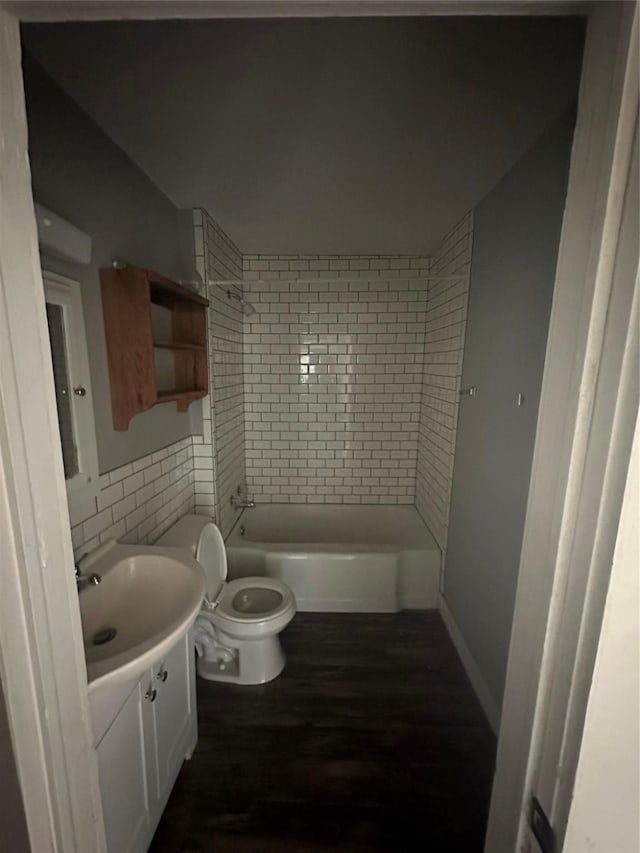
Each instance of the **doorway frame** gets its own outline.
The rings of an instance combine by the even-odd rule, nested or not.
[[[66,494],[45,303],[27,147],[27,126],[21,64],[18,20],[0,7],[0,123],[2,138],[0,153],[0,525],[0,666],[4,696],[31,848],[38,851],[106,851],[96,757],[90,723],[88,690]]]
[[[609,447],[598,447],[591,431],[612,292],[619,234],[638,112],[637,46],[638,15],[636,4],[600,3],[595,8],[588,25],[566,205],[559,250],[523,538],[490,812],[485,847],[486,853],[526,853],[533,842],[528,823],[531,797],[540,794],[542,785],[555,787],[555,799],[570,801],[593,665],[580,650],[570,657],[563,654],[563,622],[578,621],[582,646],[597,647],[603,605],[596,586],[608,583],[610,568],[606,548],[586,567],[583,554],[593,551],[593,532],[578,525],[586,507],[598,507],[598,536],[608,541],[612,558],[620,512],[620,492],[628,467],[637,408],[633,387],[623,378],[617,387],[615,408],[610,412],[610,427],[616,424]],[[565,766],[550,779],[539,777],[548,726],[556,726],[565,742]],[[572,683],[567,706],[550,721],[553,679],[559,673]],[[566,595],[571,575],[589,573],[600,578],[577,600]],[[563,809],[548,815],[558,842],[564,839]],[[584,474],[599,453],[604,466],[599,481],[587,481]],[[607,488],[607,479],[618,479],[618,489]],[[634,287],[634,282],[618,282],[618,286]]]
[[[578,115],[542,392],[507,682],[497,770],[486,850],[514,851],[526,804],[523,800],[553,581],[557,574],[562,521],[570,519],[579,496],[576,485],[591,410],[583,395],[598,370],[599,353],[586,345],[590,331],[606,311],[609,288],[600,263],[617,234],[605,203],[616,186],[611,174],[623,101],[620,63],[626,65],[629,53],[628,10],[634,3],[510,2],[365,0],[193,2],[151,0],[130,2],[17,2],[0,4],[0,125],[4,144],[0,148],[0,477],[0,525],[9,533],[0,540],[3,574],[0,601],[0,667],[32,849],[43,850],[106,850],[95,753],[92,741],[79,611],[73,578],[73,560],[57,421],[28,158],[26,117],[20,58],[19,21],[94,20],[137,18],[413,15],[535,15],[589,13]],[[520,701],[515,701],[522,687],[521,666],[531,675]],[[605,123],[592,121],[605,109],[608,117]],[[539,552],[543,543],[544,566],[541,572]],[[560,365],[557,377],[547,367]],[[615,55],[614,68],[605,60]]]

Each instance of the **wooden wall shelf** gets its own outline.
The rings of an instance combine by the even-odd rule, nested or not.
[[[166,342],[154,341],[153,347],[157,349],[182,350],[202,351],[206,349],[203,345],[194,344],[183,342]]]
[[[176,402],[178,410],[184,412],[194,400],[204,397],[208,393],[207,326],[206,311],[209,300],[150,270],[133,267],[121,269],[102,269],[100,273],[103,309],[109,368],[114,430],[127,430],[132,417],[160,403]],[[173,376],[170,389],[157,388],[156,350],[168,352],[173,359]],[[163,334],[161,339],[154,340],[153,305],[166,309],[170,312],[170,335]]]

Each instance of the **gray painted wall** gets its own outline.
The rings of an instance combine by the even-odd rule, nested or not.
[[[30,850],[22,798],[18,780],[6,711],[2,684],[0,683],[0,815],[0,850],[15,853],[26,853]]]
[[[23,25],[23,36],[32,53],[63,87],[179,206],[206,208],[245,254],[423,254],[432,248],[497,182],[573,99],[579,81],[584,19],[561,16],[442,16],[416,17],[77,22]]]
[[[34,199],[91,235],[93,245],[91,265],[85,266],[69,264],[49,257],[43,257],[43,266],[76,279],[81,282],[93,392],[100,473],[107,471],[192,434],[190,413],[178,413],[174,403],[163,404],[135,417],[127,431],[113,431],[109,382],[98,270],[103,266],[109,266],[113,258],[121,258],[138,265],[152,268],[175,279],[194,279],[193,250],[184,238],[184,220],[177,209],[140,170],[79,108],[32,59],[25,55],[24,71],[29,131],[29,145]],[[196,416],[193,427],[196,432],[201,425]],[[201,405],[191,406],[201,413]]]
[[[444,581],[444,597],[498,707],[502,701],[544,359],[562,218],[564,209],[574,118],[573,110],[554,123],[476,209],[467,329],[461,387],[478,386],[477,396],[461,398],[454,470],[449,536]],[[518,392],[525,393],[525,406],[517,407]]]

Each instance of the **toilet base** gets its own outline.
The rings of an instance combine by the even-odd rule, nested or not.
[[[285,657],[278,635],[251,641],[241,641],[230,637],[217,630],[219,642],[226,647],[238,651],[232,662],[213,660],[207,660],[201,657],[197,659],[196,668],[197,674],[203,679],[244,685],[263,684],[276,678],[285,667]]]

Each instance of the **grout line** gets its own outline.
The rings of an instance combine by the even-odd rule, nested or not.
[[[237,285],[244,283],[251,285],[258,283],[271,285],[276,284],[305,284],[358,282],[360,284],[369,280],[374,281],[386,281],[409,280],[413,282],[420,281],[459,281],[466,280],[468,274],[453,276],[439,276],[423,275],[419,276],[409,275],[403,275],[403,273],[416,272],[409,270],[400,270],[397,276],[378,275],[371,277],[364,275],[349,277],[343,276],[331,278],[314,278],[310,279],[300,278],[280,279],[248,278],[242,278],[234,280],[212,279],[207,279],[207,286],[222,286]],[[383,273],[387,271],[382,270],[370,271],[363,269],[362,273],[370,272]]]

